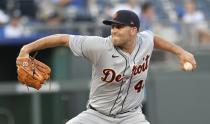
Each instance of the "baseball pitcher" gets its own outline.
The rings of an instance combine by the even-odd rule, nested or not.
[[[19,54],[18,58],[28,58],[30,53],[39,50],[52,47],[63,46],[69,47],[75,56],[80,56],[89,60],[92,64],[92,79],[90,83],[90,91],[87,109],[74,118],[70,119],[66,124],[149,124],[141,110],[142,106],[142,102],[144,95],[145,83],[152,53],[154,47],[163,50],[174,53],[178,58],[183,68],[186,62],[191,64],[193,68],[190,70],[196,69],[196,62],[193,55],[180,47],[157,36],[148,30],[146,31],[139,32],[140,22],[139,18],[134,12],[126,10],[120,10],[114,14],[112,20],[104,20],[103,23],[111,26],[111,36],[104,38],[97,36],[86,36],[76,35],[58,34],[45,37],[29,44],[23,46]]]

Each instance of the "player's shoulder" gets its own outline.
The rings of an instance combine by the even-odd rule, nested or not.
[[[143,44],[153,43],[151,44],[153,44],[154,37],[154,33],[153,32],[149,30],[144,30],[146,31],[142,31],[137,34],[137,38],[141,41],[143,42]]]
[[[105,38],[98,36],[94,36],[80,35],[69,35],[69,38],[70,36],[73,40],[74,38],[77,39],[86,40],[99,41],[103,41]]]
[[[145,39],[153,39],[154,35],[154,33],[153,32],[149,30],[144,30],[146,31],[142,31],[137,34],[137,37],[141,38],[142,40],[142,38]]]
[[[150,30],[145,30],[140,32],[139,31],[138,36],[153,36],[155,34]]]
[[[96,36],[92,36],[89,38],[95,41],[104,46],[109,46],[111,42],[111,36],[106,37]]]
[[[74,41],[79,42],[77,41],[85,42],[93,44],[104,44],[104,43],[106,40],[107,39],[99,36],[94,36],[80,35],[69,35],[70,39],[72,39],[72,41]]]
[[[78,35],[68,35],[71,37],[69,38],[73,40],[70,41],[77,42],[83,42],[83,44],[87,44],[97,47],[105,47],[110,46],[111,41],[111,37],[109,35],[108,37],[94,36]]]

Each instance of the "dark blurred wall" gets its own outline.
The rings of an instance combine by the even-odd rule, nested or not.
[[[17,76],[16,73],[16,59],[18,52],[20,48],[20,46],[0,46],[0,54],[1,58],[0,63],[0,81],[15,81]]]
[[[15,39],[5,40],[0,40],[0,58],[1,56],[0,63],[0,83],[3,81],[17,81],[16,64],[16,57],[17,57],[22,46],[27,43],[33,41],[37,39],[39,37],[32,37],[28,38]],[[47,50],[42,50],[38,52],[37,59],[38,59],[44,62],[49,65],[51,60],[51,57],[52,49],[45,49]],[[33,56],[33,53],[32,54]]]

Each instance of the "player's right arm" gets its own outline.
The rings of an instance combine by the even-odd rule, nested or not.
[[[41,38],[31,43],[24,45],[21,49],[18,57],[29,57],[29,53],[40,50],[44,49],[49,48],[60,46],[67,46],[68,48],[70,40],[69,35],[65,34],[54,34],[56,35],[52,35]]]

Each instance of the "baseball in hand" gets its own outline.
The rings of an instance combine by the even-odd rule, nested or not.
[[[187,62],[186,63],[185,61],[184,66],[185,71],[192,71],[193,67],[193,65],[191,63]]]

